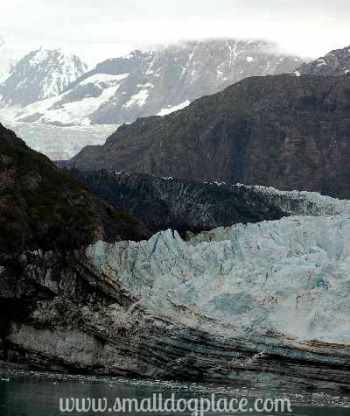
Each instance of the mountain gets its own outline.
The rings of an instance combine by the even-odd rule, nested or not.
[[[87,67],[76,55],[68,55],[60,50],[48,50],[42,48],[31,52],[21,59],[12,69],[8,77],[0,86],[0,94],[1,98],[0,105],[5,106],[17,106],[22,107],[37,101],[56,96],[64,91],[70,83],[74,81],[87,71]]]
[[[300,58],[279,53],[276,45],[263,41],[248,41],[229,39],[225,40],[192,41],[148,51],[134,51],[127,56],[105,61],[97,65],[95,69],[82,76],[62,94],[54,99],[36,103],[17,115],[17,120],[28,121],[40,121],[48,123],[69,125],[74,124],[119,124],[132,122],[141,117],[159,114],[164,115],[184,107],[197,98],[220,91],[229,85],[249,76],[293,72],[302,62]]]
[[[333,50],[323,57],[321,57],[314,61],[309,63],[305,63],[298,68],[295,72],[298,75],[306,75],[329,76],[340,76],[350,74],[350,46],[342,49]]]
[[[278,76],[255,77],[244,80],[215,95],[199,99],[187,108],[164,117],[153,117],[141,119],[132,124],[120,127],[103,146],[87,146],[70,163],[80,170],[96,170],[101,169],[152,174],[158,176],[166,176],[203,181],[224,181],[230,183],[240,182],[245,184],[273,186],[283,190],[295,189],[320,192],[333,196],[350,197],[350,175],[349,171],[350,153],[349,137],[350,125],[349,112],[350,104],[349,81],[347,77],[327,77],[280,75]]]
[[[106,204],[98,200],[94,195],[90,194],[76,181],[68,175],[58,169],[49,159],[27,147],[22,140],[18,139],[14,133],[0,125],[0,227],[2,231],[0,237],[0,261],[9,258],[13,258],[27,250],[72,250],[88,244],[100,238],[108,239],[113,237],[113,241],[137,236],[139,229],[136,221],[124,214],[119,214]]]

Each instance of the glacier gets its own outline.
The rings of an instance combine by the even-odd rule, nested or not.
[[[302,342],[317,341],[328,343],[348,344],[350,340],[350,305],[348,301],[350,286],[350,217],[346,214],[331,216],[293,216],[276,221],[267,221],[255,224],[241,224],[201,233],[184,241],[176,231],[170,230],[156,234],[150,240],[137,243],[128,241],[111,244],[100,241],[87,249],[87,256],[99,271],[121,285],[138,299],[137,304],[141,305],[152,313],[166,316],[183,324],[200,325],[203,319],[228,325],[225,335],[244,337],[257,337],[272,336]]]

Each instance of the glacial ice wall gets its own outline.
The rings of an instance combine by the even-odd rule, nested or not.
[[[343,200],[320,194],[316,192],[298,191],[282,191],[272,187],[241,185],[243,184],[237,184],[232,187],[242,187],[254,190],[256,192],[264,195],[269,202],[286,212],[292,215],[337,215],[341,214],[350,216],[350,200]]]
[[[182,312],[189,314],[195,323],[201,316],[234,326],[239,334],[246,336],[274,334],[293,337],[302,340],[316,340],[344,343],[350,342],[350,219],[345,216],[321,217],[303,217],[299,216],[275,221],[221,228],[201,234],[185,242],[176,232],[168,231],[156,234],[149,241],[109,244],[101,241],[88,248],[87,255],[95,266],[111,278],[115,279],[140,299],[139,303],[152,312],[180,319]]]

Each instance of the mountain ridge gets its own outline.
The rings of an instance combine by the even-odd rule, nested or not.
[[[90,71],[71,84],[65,92],[54,100],[44,101],[29,107],[17,115],[17,120],[26,121],[39,121],[56,124],[118,124],[133,122],[138,118],[158,114],[166,114],[185,106],[197,98],[214,93],[248,76],[291,72],[301,64],[302,60],[295,56],[289,56],[279,52],[275,44],[264,41],[247,41],[231,39],[218,39],[205,41],[190,41],[148,51],[135,50],[128,55],[103,61]]]
[[[332,196],[345,197],[350,196],[347,165],[350,160],[350,147],[348,143],[350,97],[348,77],[330,77],[279,75],[248,78],[214,95],[198,99],[187,108],[164,117],[152,117],[140,119],[130,125],[121,126],[102,146],[89,146],[84,149],[71,161],[71,165],[83,170],[103,169],[152,174],[158,176],[171,176],[202,181],[225,181],[231,183],[239,182],[247,184],[271,186],[284,190],[296,189],[310,191],[318,191]]]
[[[309,63],[305,63],[298,68],[295,72],[296,75],[308,75],[331,76],[340,76],[350,74],[350,45],[344,48],[336,49],[331,51],[325,55]]]
[[[23,251],[44,250],[62,251],[78,249],[87,245],[100,238],[114,239],[139,238],[148,235],[146,229],[137,221],[126,214],[113,210],[110,206],[89,193],[80,183],[65,172],[58,169],[48,158],[32,150],[11,131],[6,129],[0,123],[0,226],[2,231],[0,237],[0,260],[7,258],[14,258]]]

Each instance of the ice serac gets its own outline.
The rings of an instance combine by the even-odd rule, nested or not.
[[[350,198],[350,173],[348,168],[350,161],[349,129],[350,125],[349,114],[350,98],[348,77],[324,77],[314,76],[296,77],[292,75],[276,75],[263,77],[254,77],[243,80],[214,95],[200,98],[184,109],[164,117],[150,117],[141,119],[130,125],[121,126],[107,141],[105,145],[85,147],[71,162],[80,170],[94,170],[103,169],[150,174],[202,181],[213,181],[270,186],[284,190],[314,191],[336,197]]]
[[[17,120],[30,121],[38,121],[57,124],[119,124],[133,122],[138,118],[157,114],[164,115],[183,108],[199,97],[215,93],[248,76],[293,72],[302,62],[301,58],[280,53],[276,45],[263,41],[221,39],[216,40],[183,42],[151,50],[136,50],[126,56],[107,60],[98,64],[95,69],[82,76],[66,91],[54,100],[45,101],[26,108],[22,114],[18,114]]]
[[[350,338],[348,294],[350,280],[348,272],[350,265],[350,220],[341,216],[331,217],[292,217],[275,221],[221,228],[201,234],[185,242],[176,232],[168,231],[153,236],[148,242],[111,244],[100,242],[88,249],[88,256],[100,271],[115,280],[130,291],[146,309],[173,319],[193,319],[193,325],[200,324],[201,319],[215,320],[219,323],[232,325],[232,333],[239,337],[264,336],[274,334],[288,343],[288,338],[300,342],[315,341],[350,345]],[[182,317],[178,314],[179,309],[185,311]]]
[[[49,50],[41,48],[31,52],[22,58],[12,69],[8,77],[0,86],[1,105],[8,107],[23,107],[34,102],[57,96],[65,90],[69,84],[73,82],[87,71],[87,66],[75,55],[66,54],[61,50]]]

